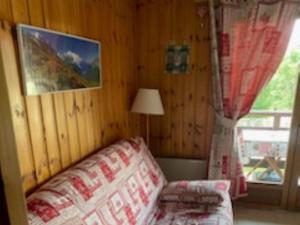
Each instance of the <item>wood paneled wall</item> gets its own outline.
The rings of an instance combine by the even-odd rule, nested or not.
[[[12,74],[10,86],[14,126],[16,133],[17,145],[23,183],[23,190],[27,192],[57,173],[97,149],[125,136],[139,135],[139,117],[129,113],[129,107],[137,89],[134,38],[134,24],[136,9],[135,0],[17,0],[0,0],[0,20],[8,20],[11,24],[24,23],[82,36],[100,41],[102,45],[103,88],[99,90],[82,91],[51,94],[35,97],[23,97],[21,89],[20,72]],[[11,64],[15,63],[12,59]]]
[[[137,11],[137,25],[138,74],[139,86],[147,88],[158,88],[161,94],[166,113],[164,116],[156,117],[151,117],[151,149],[155,155],[160,156],[207,159],[211,138],[213,114],[211,104],[211,75],[210,52],[209,29],[209,15],[202,18],[197,14],[199,3],[195,3],[195,0],[138,0]],[[188,74],[184,75],[169,75],[164,73],[165,57],[165,49],[169,43],[181,44],[185,43],[189,44],[191,48],[190,65],[190,70]],[[207,1],[203,0],[202,5],[207,6]]]

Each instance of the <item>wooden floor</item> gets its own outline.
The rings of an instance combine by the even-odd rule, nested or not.
[[[270,209],[257,209],[239,206],[234,208],[234,216],[235,220],[234,224],[237,225],[300,225],[300,212],[290,212],[282,210]]]

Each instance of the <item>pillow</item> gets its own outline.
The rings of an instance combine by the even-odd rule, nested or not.
[[[192,203],[209,204],[218,205],[222,203],[226,194],[227,196],[229,191],[230,185],[230,181],[222,180],[218,180],[214,181],[182,181],[172,182],[167,185],[162,191],[158,199],[162,202],[179,202]]]

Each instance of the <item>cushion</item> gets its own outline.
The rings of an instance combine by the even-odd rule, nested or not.
[[[167,185],[162,191],[159,197],[161,202],[175,202],[190,203],[213,204],[218,205],[222,203],[224,199],[224,196],[228,193],[230,186],[230,181],[222,180],[218,180],[214,181],[182,181],[172,182]]]
[[[181,181],[177,182],[173,182],[166,186],[159,197],[166,200],[161,201],[153,208],[147,221],[145,224],[150,225],[202,225],[233,225],[232,207],[229,193],[228,192],[230,181]],[[208,198],[198,198],[203,195],[210,195],[212,194],[222,196],[223,201],[221,203],[217,202],[213,202]],[[187,193],[190,191],[198,196],[195,199],[191,198],[178,197]],[[164,193],[173,193],[178,193],[174,196],[170,195],[164,195]],[[182,198],[185,201],[181,201]],[[170,201],[170,196],[172,197]]]

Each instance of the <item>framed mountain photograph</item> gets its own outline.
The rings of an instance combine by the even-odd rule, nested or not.
[[[101,47],[99,42],[92,40],[72,35],[26,25],[18,24],[17,27],[18,40],[23,80],[25,95],[40,95],[45,93],[90,88],[100,88],[102,85],[101,62]]]

